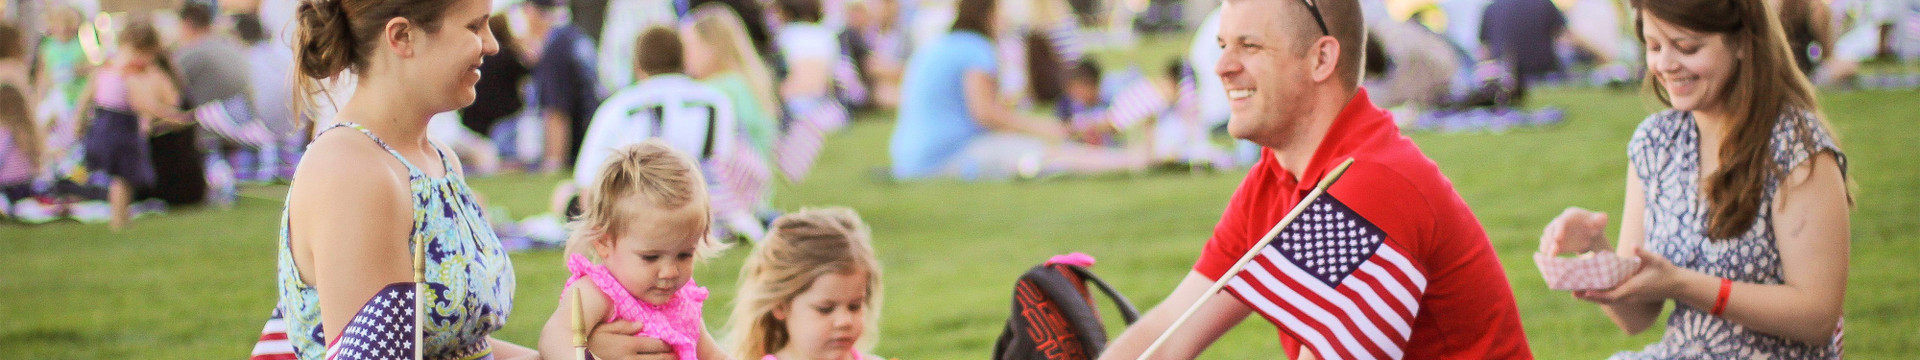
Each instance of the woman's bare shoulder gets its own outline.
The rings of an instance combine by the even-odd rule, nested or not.
[[[296,215],[310,209],[324,213],[345,216],[352,214],[371,214],[381,206],[393,206],[404,203],[407,193],[407,171],[393,157],[370,138],[350,128],[339,128],[321,133],[311,144],[303,156],[290,185],[289,211]]]

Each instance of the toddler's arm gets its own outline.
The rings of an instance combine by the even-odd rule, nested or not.
[[[701,335],[698,341],[698,357],[702,360],[730,360],[733,358],[728,354],[718,345],[716,341],[702,323]]]
[[[573,345],[572,308],[575,303],[572,298],[576,288],[579,293],[582,312],[589,323],[587,330],[590,332],[606,319],[610,306],[607,297],[593,285],[591,281],[581,281],[564,289],[561,293],[559,305],[543,327],[537,346],[541,357],[548,360],[576,360]]]

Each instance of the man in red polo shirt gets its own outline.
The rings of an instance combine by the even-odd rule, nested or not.
[[[1233,113],[1228,127],[1233,136],[1260,144],[1266,149],[1232,198],[1193,269],[1166,299],[1112,342],[1102,359],[1135,359],[1241,257],[1343,160],[1355,161],[1338,182],[1228,283],[1227,296],[1213,296],[1154,354],[1155,358],[1192,358],[1251,313],[1274,322],[1287,355],[1297,358],[1511,359],[1531,358],[1508,281],[1480,224],[1435,165],[1410,140],[1400,135],[1391,114],[1372,105],[1359,83],[1365,26],[1356,0],[1226,0],[1218,41],[1224,50],[1216,71],[1224,81]]]

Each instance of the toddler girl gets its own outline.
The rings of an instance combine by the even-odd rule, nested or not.
[[[82,108],[91,108],[91,118],[83,139],[86,168],[108,175],[109,201],[112,205],[111,228],[116,231],[124,229],[131,216],[130,209],[133,190],[152,187],[157,182],[154,165],[149,155],[148,137],[152,134],[155,120],[180,120],[180,113],[174,108],[180,97],[165,61],[165,54],[159,35],[150,22],[142,18],[136,18],[119,33],[119,48],[109,63],[96,70],[82,96]]]
[[[730,349],[743,359],[780,360],[811,360],[880,359],[861,352],[871,348],[876,338],[864,330],[877,326],[881,291],[881,269],[870,244],[868,229],[856,213],[844,208],[805,210],[776,219],[766,239],[758,244],[741,270],[740,289],[728,324]]]
[[[548,358],[557,358],[571,343],[571,309],[577,292],[582,313],[595,325],[615,321],[638,322],[644,327],[637,335],[667,342],[680,359],[723,359],[727,357],[704,330],[700,310],[709,293],[691,279],[694,261],[706,258],[723,247],[708,236],[710,219],[705,181],[694,162],[659,139],[653,139],[616,149],[599,171],[597,186],[582,193],[583,212],[571,225],[573,233],[568,241],[566,265],[572,274],[561,296],[561,304],[543,330],[542,347]]]

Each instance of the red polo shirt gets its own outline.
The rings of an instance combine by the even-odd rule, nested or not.
[[[1356,161],[1328,192],[1388,235],[1385,240],[1404,250],[1428,281],[1405,346],[1405,359],[1502,359],[1531,358],[1508,280],[1480,224],[1433,161],[1424,156],[1412,141],[1400,134],[1389,113],[1372,105],[1363,89],[1343,108],[1302,173],[1306,180],[1296,179],[1275,160],[1271,151],[1264,151],[1234,195],[1193,270],[1215,281],[1309,193],[1327,172],[1349,157]],[[1282,328],[1279,335],[1290,357],[1295,356],[1301,342]]]

